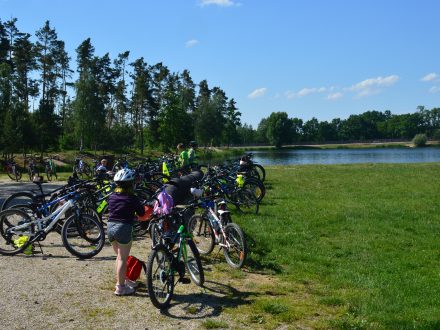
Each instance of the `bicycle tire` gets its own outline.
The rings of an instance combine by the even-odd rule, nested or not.
[[[22,177],[22,173],[21,170],[17,167],[15,169],[15,179],[18,183],[19,179],[20,181]]]
[[[105,241],[105,233],[102,224],[95,218],[87,214],[81,214],[79,218],[76,214],[69,217],[65,222],[62,229],[62,240],[65,247],[71,254],[81,259],[88,259],[98,254],[103,248]]]
[[[84,162],[83,165],[82,172],[87,178],[91,178],[93,174],[91,169],[88,164]]]
[[[243,213],[251,213],[258,214],[259,208],[259,204],[256,198],[252,192],[247,189],[240,188],[236,193],[236,197],[235,204],[238,210]]]
[[[252,170],[256,171],[258,174],[259,178],[263,183],[265,180],[266,175],[265,170],[263,166],[259,164],[252,164]]]
[[[228,248],[224,247],[223,250],[225,258],[229,266],[236,269],[242,268],[246,260],[248,252],[245,237],[243,232],[241,228],[237,224],[233,223],[229,223],[224,229],[226,242],[224,243],[229,243],[230,247]]]
[[[27,213],[19,209],[12,208],[0,212],[0,254],[10,256],[15,255],[25,250],[31,243],[31,238],[35,235],[35,231],[34,227],[31,223],[32,219]],[[21,243],[17,246],[16,240],[26,236],[29,237],[27,241]],[[23,225],[29,222],[28,226],[15,231],[10,229]]]
[[[199,253],[197,248],[195,244],[191,239],[185,242],[189,248],[189,251],[187,248],[187,259],[185,263],[187,269],[193,281],[197,286],[202,287],[204,283],[204,272]]]
[[[166,247],[162,245],[157,245],[152,251],[147,261],[146,269],[147,285],[148,293],[151,301],[154,306],[159,309],[165,309],[169,307],[174,291],[174,280],[173,257]]]
[[[159,244],[162,233],[162,230],[160,226],[157,222],[155,222],[150,226],[150,230],[149,234],[152,242],[152,245],[153,247]]]
[[[260,203],[264,197],[266,193],[266,189],[264,185],[261,180],[259,180],[253,177],[252,177],[245,179],[245,180],[243,184],[243,188],[249,189],[255,196],[258,202]]]
[[[16,176],[13,170],[12,169],[8,169],[7,171],[7,175],[8,175],[10,179],[16,181]]]
[[[17,204],[32,203],[34,196],[32,193],[28,192],[19,192],[11,195],[3,201],[3,202],[0,209],[2,211],[9,208],[14,205]],[[20,200],[19,196],[23,198],[20,199],[24,199],[28,200],[29,198],[29,201],[24,202]],[[19,199],[20,201],[16,200],[14,203],[14,199]]]
[[[193,215],[188,222],[188,231],[193,235],[193,240],[196,244],[196,246],[200,254],[205,255],[209,255],[213,251],[215,244],[215,238],[213,230],[209,220],[204,217],[200,215]]]
[[[7,174],[11,180],[18,181],[21,179],[22,175],[20,170],[17,165],[12,165],[11,168],[9,168],[8,167]]]
[[[46,170],[46,174],[48,181],[52,181],[52,174],[51,170]]]

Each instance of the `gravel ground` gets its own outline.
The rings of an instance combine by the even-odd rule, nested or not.
[[[231,315],[222,312],[224,305],[233,306],[249,303],[241,292],[244,282],[260,281],[255,274],[246,274],[246,279],[235,280],[227,271],[219,277],[215,265],[204,264],[205,274],[205,285],[202,289],[192,284],[186,285],[178,284],[175,289],[175,295],[171,306],[167,312],[161,312],[152,305],[145,288],[145,275],[140,276],[141,286],[134,296],[122,297],[114,297],[114,269],[115,257],[111,247],[108,243],[97,257],[87,260],[79,260],[70,254],[62,245],[61,237],[56,233],[51,233],[42,244],[43,254],[36,246],[36,253],[32,256],[19,255],[11,257],[0,256],[0,321],[3,329],[96,329],[104,328],[115,329],[171,329],[183,327],[189,329],[202,329],[206,320],[210,319],[223,322],[231,328],[246,327],[238,320],[231,319]],[[134,242],[131,254],[145,261],[150,251],[150,241],[144,238]],[[2,182],[0,186],[0,200],[14,192],[36,185],[30,184]],[[46,187],[53,189],[57,184]],[[253,296],[250,292],[246,297]]]

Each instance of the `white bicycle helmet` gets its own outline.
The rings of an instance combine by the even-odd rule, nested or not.
[[[125,168],[120,170],[115,174],[114,179],[115,182],[124,182],[133,181],[135,178],[135,171],[127,168]]]

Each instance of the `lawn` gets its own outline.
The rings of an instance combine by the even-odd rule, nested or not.
[[[346,328],[440,328],[440,253],[438,246],[440,227],[440,208],[438,200],[440,190],[437,180],[440,169],[440,164],[363,164],[359,165],[321,165],[271,167],[267,169],[267,194],[260,209],[261,215],[235,216],[234,220],[240,224],[249,237],[252,253],[249,262],[251,269],[274,273],[272,284],[255,284],[255,288],[271,293],[252,297],[252,304],[228,312],[249,314],[246,322],[260,323],[270,328],[286,322],[304,326]]]

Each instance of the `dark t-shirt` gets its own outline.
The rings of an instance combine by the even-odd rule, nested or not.
[[[109,217],[109,221],[114,221],[128,223],[132,224],[135,219],[135,214],[141,216],[145,214],[144,208],[136,196],[119,193],[113,193],[109,198],[108,203]]]

